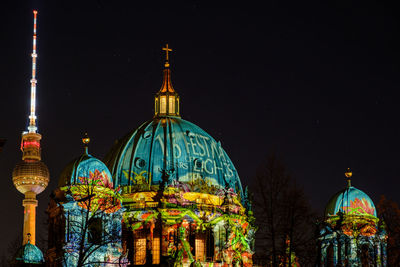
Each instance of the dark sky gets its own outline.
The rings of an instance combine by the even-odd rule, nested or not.
[[[8,140],[0,156],[0,208],[3,218],[0,222],[1,249],[22,232],[23,213],[22,196],[12,185],[11,171],[21,157],[19,146],[21,132],[26,129],[28,121],[31,68],[32,8],[38,9],[38,127],[42,135],[43,159],[51,171],[51,183],[39,197],[37,228],[44,228],[45,211],[51,190],[55,189],[60,172],[66,164],[82,152],[80,137],[87,130],[92,139],[90,153],[101,158],[107,153],[114,141],[153,117],[154,95],[161,87],[163,56],[160,48],[167,42],[173,49],[171,64],[173,83],[181,98],[181,117],[198,125],[222,144],[235,165],[244,185],[252,183],[258,165],[274,150],[280,155],[291,173],[304,188],[314,207],[321,213],[330,196],[345,186],[344,169],[350,166],[353,170],[353,184],[367,193],[377,202],[381,194],[398,201],[400,149],[399,102],[399,46],[399,10],[390,4],[367,1],[261,1],[264,3],[231,2],[223,5],[207,4],[202,1],[163,2],[147,1],[141,4],[117,1],[15,1],[1,4],[0,122],[0,137]]]

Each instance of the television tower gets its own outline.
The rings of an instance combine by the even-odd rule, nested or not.
[[[36,209],[38,202],[36,199],[36,195],[42,192],[47,187],[49,180],[49,171],[46,165],[41,160],[41,152],[40,141],[42,136],[37,131],[36,118],[36,86],[37,82],[36,77],[36,58],[37,60],[36,46],[37,34],[36,36],[37,18],[37,11],[34,10],[33,46],[32,57],[32,77],[30,81],[31,85],[31,97],[29,121],[28,131],[22,133],[21,147],[22,153],[22,161],[15,166],[12,175],[13,183],[17,190],[25,195],[25,199],[23,201],[24,213],[23,236],[23,245],[29,241],[31,244],[35,245],[35,236],[36,230],[35,226],[36,222]]]

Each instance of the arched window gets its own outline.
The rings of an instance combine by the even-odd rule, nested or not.
[[[136,265],[144,265],[146,262],[146,231],[143,229],[139,229],[134,231],[134,251],[133,264]]]
[[[206,232],[206,237],[207,241],[206,246],[206,257],[207,261],[212,261],[214,256],[214,238],[214,234],[212,229],[208,228]]]
[[[194,258],[196,255],[196,250],[195,243],[196,235],[196,231],[195,227],[191,225],[189,229],[189,243],[192,250],[191,251],[191,252]]]
[[[205,259],[205,246],[206,238],[205,233],[199,232],[196,234],[195,247],[196,255],[195,259],[199,261],[204,261]]]
[[[330,244],[327,249],[327,262],[326,266],[329,267],[335,267],[334,264],[334,251],[333,244]]]
[[[369,251],[369,247],[368,244],[363,244],[361,247],[361,263],[362,267],[367,267],[372,266],[372,263]]]
[[[101,244],[102,240],[103,224],[103,222],[101,218],[95,217],[97,218],[91,218],[88,223],[88,242],[90,243],[97,244]]]
[[[133,251],[134,253],[133,244],[133,233],[131,229],[124,223],[123,222],[122,229],[122,244],[123,252],[126,253],[127,251],[128,255],[128,258],[130,262],[133,262]]]

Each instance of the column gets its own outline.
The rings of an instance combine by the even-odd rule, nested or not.
[[[387,244],[386,246],[386,240],[383,239],[381,242],[382,246],[381,256],[382,262],[382,267],[386,267],[387,265],[387,256],[386,252],[387,254],[386,248]]]
[[[354,266],[359,266],[360,260],[358,256],[357,246],[357,242],[355,238],[351,237],[350,240],[350,246],[348,258],[349,260],[349,266],[356,267]]]
[[[35,235],[36,231],[35,227],[36,215],[36,208],[38,204],[38,202],[36,199],[36,193],[32,192],[26,192],[25,195],[25,199],[23,200],[24,212],[23,238],[23,245],[27,243],[28,241],[28,234],[30,234],[30,243],[34,245],[35,245]]]
[[[340,258],[338,259],[338,263],[342,264],[341,265],[341,266],[345,266],[346,252],[346,241],[347,240],[343,239],[342,240],[340,243]]]
[[[382,257],[380,247],[380,242],[378,241],[375,245],[376,262],[376,266],[378,267],[382,267]]]
[[[334,266],[336,266],[338,262],[338,246],[336,241],[334,241],[333,244],[333,260]]]
[[[325,266],[326,265],[327,257],[327,248],[329,244],[330,243],[322,242],[321,243],[321,257],[320,262],[322,266]]]

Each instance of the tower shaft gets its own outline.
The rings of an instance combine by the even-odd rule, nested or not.
[[[38,202],[36,199],[36,194],[33,192],[27,192],[25,195],[25,199],[23,200],[24,212],[23,236],[23,245],[27,243],[29,238],[31,244],[35,245],[36,223],[36,208],[38,204]]]

